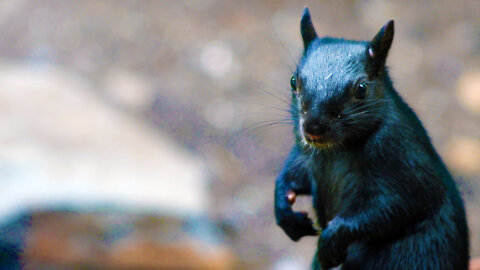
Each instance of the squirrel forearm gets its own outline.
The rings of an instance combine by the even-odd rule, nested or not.
[[[309,181],[307,172],[300,161],[301,157],[295,147],[291,152],[282,171],[276,180],[274,201],[276,222],[292,240],[296,241],[306,235],[316,235],[317,233],[313,227],[313,223],[308,217],[307,213],[297,212],[293,212],[292,205],[297,194],[311,194],[311,185]]]
[[[343,239],[342,241],[352,242],[367,237],[371,239],[379,237],[384,237],[398,232],[411,224],[420,220],[430,212],[435,210],[441,200],[437,197],[429,196],[424,196],[428,193],[420,194],[416,194],[416,196],[406,197],[393,192],[389,193],[366,195],[366,199],[361,201],[356,200],[352,205],[345,205],[333,219],[328,224],[327,228],[336,232],[334,234]],[[440,191],[434,191],[435,195],[440,195],[443,193]]]

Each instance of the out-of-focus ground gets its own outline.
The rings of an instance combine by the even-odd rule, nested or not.
[[[96,1],[2,0],[0,7],[0,216],[5,223],[18,214],[27,216],[23,259],[29,269],[307,269],[316,245],[315,238],[306,238],[297,243],[291,242],[275,224],[272,205],[274,180],[293,141],[291,126],[274,123],[288,117],[289,79],[301,50],[299,23],[303,5],[309,6],[317,33],[354,39],[370,39],[388,19],[395,19],[396,32],[388,63],[396,88],[419,115],[439,152],[457,179],[466,205],[471,233],[471,255],[480,256],[480,35],[480,1],[296,1]],[[301,198],[298,208],[310,210],[310,198]],[[2,241],[10,235],[11,231],[3,229]]]

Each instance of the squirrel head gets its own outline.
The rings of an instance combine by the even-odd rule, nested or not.
[[[371,41],[358,41],[327,37],[318,37],[314,28],[308,8],[305,7],[301,21],[301,33],[304,45],[304,51],[303,56],[291,79],[292,95],[292,113],[295,120],[298,139],[306,146],[318,148],[328,148],[332,146],[356,143],[366,138],[381,121],[384,116],[383,110],[387,106],[386,91],[389,81],[385,63],[394,36],[394,22],[390,21],[384,25]]]

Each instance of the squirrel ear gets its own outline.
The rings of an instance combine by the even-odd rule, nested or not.
[[[383,70],[387,56],[393,40],[394,32],[394,22],[395,21],[391,20],[386,23],[372,40],[367,47],[367,53],[369,72],[372,75],[378,75],[379,72]]]
[[[306,50],[310,44],[317,36],[312,22],[311,19],[308,7],[305,6],[302,17],[301,22],[301,33],[304,44],[304,49]]]

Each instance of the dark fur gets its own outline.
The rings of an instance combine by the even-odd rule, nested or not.
[[[8,219],[2,218],[0,225],[0,270],[19,270],[24,268],[22,257],[28,232],[31,226],[32,214],[25,212],[13,216]]]
[[[341,264],[343,269],[467,269],[469,257],[468,231],[463,203],[453,179],[433,147],[425,130],[415,114],[394,90],[385,65],[385,61],[393,38],[393,21],[386,24],[371,42],[317,37],[306,8],[300,25],[305,47],[304,54],[294,74],[297,88],[292,93],[292,117],[295,123],[296,142],[276,183],[275,192],[275,213],[278,224],[292,240],[296,241],[303,236],[317,234],[306,214],[293,211],[285,195],[290,189],[299,194],[312,195],[314,205],[322,231],[318,243],[318,248],[313,265],[313,269],[327,269]],[[322,133],[332,144],[313,145],[305,142],[304,137],[305,128],[301,123],[312,126],[311,130]],[[354,99],[359,77],[368,83],[366,97],[360,100]]]

